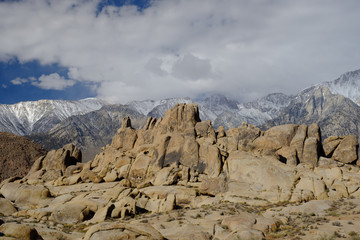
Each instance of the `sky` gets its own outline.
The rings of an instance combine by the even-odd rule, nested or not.
[[[75,100],[90,97],[98,97],[114,103],[124,103],[134,100],[157,99],[176,97],[197,97],[205,94],[220,93],[243,102],[251,101],[274,92],[294,94],[311,85],[336,79],[345,72],[360,69],[360,0],[308,0],[296,1],[274,0],[89,0],[23,0],[14,1],[0,0],[0,104],[10,104],[22,101],[45,99],[64,99]]]

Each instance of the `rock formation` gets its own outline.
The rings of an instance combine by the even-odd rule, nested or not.
[[[124,118],[121,127],[108,145],[91,162],[81,163],[81,153],[74,145],[68,145],[58,150],[49,152],[46,156],[38,159],[26,177],[15,181],[9,180],[2,182],[0,212],[7,216],[18,217],[31,217],[36,221],[50,222],[63,226],[69,225],[78,226],[82,224],[90,225],[85,234],[74,230],[72,234],[88,239],[132,238],[177,239],[191,239],[195,238],[209,239],[213,236],[222,239],[261,239],[267,234],[278,231],[280,225],[279,220],[268,216],[251,213],[244,208],[248,204],[264,206],[307,202],[311,200],[332,201],[350,197],[355,198],[360,197],[359,183],[360,179],[357,138],[353,136],[329,137],[322,142],[320,129],[317,124],[307,125],[290,124],[273,127],[265,131],[245,123],[238,127],[226,130],[222,126],[215,130],[209,121],[200,121],[197,104],[179,104],[167,111],[163,119],[148,118],[146,123],[142,129],[136,130],[132,127],[130,118]],[[178,210],[191,209],[183,215],[194,213],[193,217],[181,218],[177,224],[167,225],[165,220],[159,223],[153,218],[167,215],[172,223],[171,215]],[[203,222],[201,210],[210,206],[214,206],[212,217],[206,217]],[[132,225],[122,221],[141,215],[143,220],[131,220]],[[156,214],[148,220],[141,214],[146,212]],[[72,237],[59,230],[62,237]],[[42,237],[49,233],[38,231]]]

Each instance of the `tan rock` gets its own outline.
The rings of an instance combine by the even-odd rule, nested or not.
[[[0,232],[2,232],[5,236],[10,237],[21,240],[39,240],[43,239],[38,233],[35,228],[30,227],[23,224],[11,223],[6,223],[0,226]]]
[[[211,235],[204,229],[201,226],[193,224],[186,224],[186,225],[175,229],[174,231],[170,232],[165,235],[166,239],[186,240],[191,239],[204,240],[208,240],[212,239]]]
[[[118,178],[116,170],[112,169],[113,170],[108,171],[105,177],[104,176],[104,181],[107,182],[115,182],[113,181],[117,180],[117,176]]]
[[[50,194],[49,189],[41,185],[28,185],[16,183],[8,183],[4,184],[0,191],[1,194],[7,199],[11,201],[13,201],[17,204],[41,204],[45,202],[50,200]]]
[[[118,223],[100,223],[89,228],[85,235],[83,239],[86,240],[94,240],[101,239],[105,240],[116,239],[134,239],[136,238],[160,240],[164,239],[162,235],[155,229],[149,224],[139,223],[134,224]]]
[[[327,168],[338,167],[338,162],[333,159],[330,158],[320,157],[319,156],[318,167]]]
[[[87,220],[91,219],[93,217],[94,213],[90,211],[88,207],[84,204],[82,204],[78,202],[68,202],[56,208],[54,212],[51,215],[56,222],[63,224],[76,224],[81,222]]]
[[[252,214],[244,212],[242,212],[242,213],[236,216],[232,216],[226,217],[223,219],[221,224],[227,226],[231,231],[235,231],[239,229],[240,228],[245,228],[243,227],[250,228],[256,223],[256,219]]]
[[[178,133],[175,133],[171,135],[169,141],[168,139],[168,144],[166,149],[165,150],[166,154],[163,161],[163,167],[176,166],[177,166],[180,161],[182,157],[182,148],[185,144],[185,140],[183,135]],[[194,136],[194,140],[195,142],[195,138]]]
[[[293,186],[295,179],[294,169],[291,167],[282,163],[275,159],[270,159],[257,157],[249,153],[239,151],[230,153],[229,157],[227,160],[227,165],[226,169],[230,183],[234,180],[234,185],[229,185],[229,191],[232,191],[231,194],[245,196],[258,197],[266,199],[272,202],[284,201],[289,200],[291,190]]]
[[[294,147],[286,146],[284,147],[283,147],[277,151],[276,150],[276,154],[280,157],[279,158],[280,161],[285,163],[289,165],[296,166],[298,162],[297,153],[295,148]]]
[[[358,159],[357,158],[357,152],[358,146],[359,146],[357,137],[353,135],[351,135],[344,137],[344,138],[338,146],[332,156],[332,158],[343,163],[351,163]]]
[[[122,126],[117,132],[113,138],[112,142],[112,146],[116,149],[120,149],[123,151],[128,151],[132,149],[133,149],[135,142],[137,139],[137,135],[136,130],[131,127],[131,121],[129,117],[127,117],[123,119]]]
[[[329,189],[328,195],[330,199],[335,199],[346,198],[350,195],[349,194],[346,187],[344,183],[337,179],[336,179],[332,185]]]
[[[111,217],[115,218],[119,217],[123,219],[125,216],[130,215],[135,215],[136,213],[136,203],[134,199],[130,197],[125,197],[121,199],[118,202],[114,203],[114,208],[111,213]]]
[[[207,121],[197,122],[195,126],[196,136],[196,137],[201,138],[210,138],[214,144],[216,141],[216,134],[214,129],[211,124],[211,121],[209,120]]]
[[[260,240],[264,239],[264,235],[261,231],[252,229],[248,229],[244,228],[243,229],[233,232],[228,236],[224,239],[227,240],[235,240],[239,239],[250,240]]]
[[[161,203],[159,207],[159,211],[160,213],[167,212],[173,210],[176,204],[176,199],[175,194],[168,194],[164,202]]]
[[[314,123],[308,126],[307,135],[310,138],[314,138],[319,142],[321,141],[321,137],[320,128],[318,124],[316,123]]]
[[[221,157],[219,149],[214,145],[210,145],[207,143],[203,143],[205,144],[200,145],[199,152],[199,164],[198,168],[199,172],[204,173],[205,173],[210,177],[215,177],[219,176],[222,166]]]
[[[320,149],[318,140],[314,137],[310,137],[305,140],[303,152],[303,159],[302,163],[310,164],[314,166],[317,166],[318,161],[319,157],[319,149]]]
[[[216,135],[217,139],[218,139],[222,138],[226,136],[226,134],[224,126],[219,126],[217,130],[216,131]]]
[[[295,149],[298,160],[298,162],[303,162],[303,152],[305,139],[307,136],[308,127],[305,125],[300,125],[297,130],[295,135],[291,141],[290,143],[290,147]]]
[[[224,175],[221,175],[221,176],[204,180],[201,184],[199,190],[201,194],[204,194],[214,196],[218,194],[219,193],[226,192],[227,188],[227,183],[226,179]]]
[[[238,139],[238,145],[237,149],[245,151],[248,151],[252,150],[252,145],[251,145],[254,140],[260,136],[261,132],[261,130],[253,125],[249,124],[243,122],[238,128],[238,134],[239,132]]]
[[[183,166],[190,167],[190,168],[198,166],[199,162],[199,146],[196,140],[195,136],[195,132],[193,129],[189,129],[185,131],[184,138],[184,143],[182,147],[180,162]]]
[[[336,136],[332,136],[327,138],[326,138],[323,143],[323,147],[324,153],[326,157],[331,158],[332,155],[335,150],[340,143],[343,139],[344,138]]]
[[[17,211],[16,209],[13,205],[9,200],[4,198],[0,198],[0,214],[7,216],[8,216],[16,212]]]
[[[81,178],[83,182],[89,182],[89,181],[94,183],[98,183],[102,181],[104,179],[97,174],[89,169],[83,169],[80,174],[80,178]]]
[[[293,124],[289,124],[287,125],[282,125],[273,127],[265,131],[263,135],[255,139],[253,142],[254,151],[261,153],[259,154],[268,155],[274,155],[275,152],[281,148],[285,146],[289,146],[291,142],[291,141],[295,135],[298,125]]]
[[[77,147],[72,144],[69,144],[57,150],[53,150],[49,152],[43,160],[41,164],[43,169],[46,171],[42,177],[45,181],[49,181],[54,180],[64,175],[67,167],[72,165],[76,165],[77,163],[81,162],[82,158],[82,153]]]
[[[311,177],[302,177],[296,186],[296,190],[301,190],[299,191],[303,193],[305,189],[306,190],[311,192],[310,196],[311,195],[313,194],[316,199],[322,200],[327,199],[327,195],[326,186],[324,182],[320,179],[315,179]],[[304,199],[303,195],[301,198]]]
[[[154,159],[155,159],[150,165],[148,169],[148,175],[151,176],[155,176],[158,171],[164,167],[167,167],[173,164],[170,159],[166,159],[166,154],[170,151],[172,150],[168,148],[170,141],[172,137],[170,135],[164,134],[166,135],[157,135],[157,136],[154,140],[154,145],[153,143],[154,149]],[[179,157],[178,156],[176,152],[176,143],[173,147],[173,149],[171,155]],[[175,160],[176,163],[179,160]],[[166,165],[165,163],[166,160]]]
[[[149,166],[152,161],[154,161],[154,154],[152,148],[150,151],[150,149],[140,153],[137,155],[135,160],[130,169],[129,174],[129,179],[134,186],[138,185],[139,184],[145,180],[148,169]]]
[[[174,173],[174,167],[166,167],[162,169],[156,174],[153,184],[154,186],[165,185],[170,185],[174,184],[179,176],[177,173]]]
[[[110,203],[105,206],[98,209],[95,214],[91,219],[86,222],[86,224],[93,224],[97,223],[104,222],[108,216],[109,216],[111,212],[114,207],[114,205]]]
[[[81,172],[84,166],[84,164],[80,163],[75,164],[77,165],[72,165],[67,167],[65,171],[64,176],[69,177],[73,175]]]
[[[140,188],[140,192],[141,192],[147,196],[152,199],[166,199],[168,195],[174,195],[176,200],[176,205],[189,205],[196,196],[196,190],[193,188],[189,188],[181,186],[175,186],[152,186],[141,189]]]
[[[196,104],[176,104],[173,108],[168,110],[165,114],[163,119],[160,123],[161,127],[165,129],[170,132],[177,131],[184,131],[185,129],[194,128],[197,122],[200,122],[198,107]]]

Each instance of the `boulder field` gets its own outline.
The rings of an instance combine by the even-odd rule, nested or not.
[[[143,129],[132,129],[130,117],[125,118],[111,143],[102,149],[92,162],[81,163],[81,150],[72,145],[67,145],[37,159],[27,175],[21,179],[7,179],[1,183],[0,196],[0,234],[10,239],[19,239],[19,232],[24,231],[22,239],[222,239],[291,239],[295,237],[309,239],[323,236],[357,236],[356,224],[360,224],[360,209],[357,205],[360,201],[360,178],[358,154],[358,141],[356,136],[333,136],[322,140],[318,124],[306,125],[289,124],[273,127],[265,131],[245,123],[238,127],[226,130],[222,126],[215,130],[209,121],[200,121],[197,104],[178,104],[173,108],[168,110],[162,120],[149,117]],[[353,218],[343,220],[340,211],[351,211]]]

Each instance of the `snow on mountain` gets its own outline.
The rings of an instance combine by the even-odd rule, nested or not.
[[[292,97],[286,95],[281,93],[274,93],[266,96],[255,101],[244,104],[225,96],[219,94],[213,95],[200,101],[199,100],[200,115],[201,119],[210,119],[215,127],[222,125],[228,128],[239,126],[243,121],[258,126],[275,117],[276,117],[281,110],[288,105]]]
[[[11,132],[18,135],[24,135],[45,130],[49,130],[53,126],[71,116],[83,114],[96,110],[107,104],[105,101],[94,98],[89,98],[77,101],[55,100],[45,100],[22,102],[10,105],[6,104],[0,104],[0,130],[2,131]]]
[[[193,101],[189,98],[167,98],[169,99],[155,100],[134,101],[127,103],[128,106],[132,107],[140,113],[144,114],[142,115],[147,115],[158,118],[164,115],[167,109],[172,108],[177,103],[192,103]]]
[[[358,105],[360,105],[360,70],[355,70],[357,71],[346,72],[348,73],[343,74],[337,79],[333,81],[327,82],[326,82],[322,85],[324,85],[328,86],[330,90],[333,94],[339,94],[344,96],[350,99]]]
[[[267,118],[272,118],[277,117],[279,113],[284,107],[288,106],[293,97],[282,93],[271,93],[273,94],[268,94],[268,95],[255,101],[254,101],[244,104],[244,108],[257,110],[261,113],[266,114]]]

